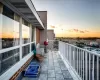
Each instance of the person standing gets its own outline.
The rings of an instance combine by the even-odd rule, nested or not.
[[[47,48],[48,42],[46,41],[44,41],[44,52],[47,53]]]

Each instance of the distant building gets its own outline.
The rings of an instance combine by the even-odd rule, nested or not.
[[[91,47],[92,45],[96,45],[95,46],[99,44],[96,42],[90,42]]]
[[[90,42],[90,46],[93,47],[99,47],[99,46],[98,42]]]
[[[55,37],[54,30],[47,30],[47,37],[49,45],[48,46],[49,50],[51,48],[53,48],[54,41],[53,41]]]
[[[48,40],[54,40],[55,37],[54,30],[47,30],[47,36]]]

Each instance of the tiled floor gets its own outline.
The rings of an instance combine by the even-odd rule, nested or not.
[[[40,74],[38,78],[29,78],[25,77],[21,80],[73,80],[70,74],[62,60],[57,51],[48,51],[50,52],[46,53],[44,61],[41,63],[41,70]]]

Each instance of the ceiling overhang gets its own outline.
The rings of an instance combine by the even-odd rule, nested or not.
[[[10,6],[8,7],[11,7],[16,13],[16,10],[19,15],[20,13],[20,16],[26,20],[34,26],[38,27],[40,29],[44,29],[44,26],[41,20],[40,19],[39,15],[38,15],[34,6],[31,0],[2,0],[2,2],[8,5]]]

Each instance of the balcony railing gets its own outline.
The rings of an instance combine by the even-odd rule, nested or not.
[[[59,49],[60,53],[63,57],[66,62],[68,62],[72,69],[76,74],[76,76],[80,77],[79,78],[79,79],[84,80],[100,80],[100,54],[94,53],[90,51],[84,49],[74,46],[74,45],[59,41]]]

